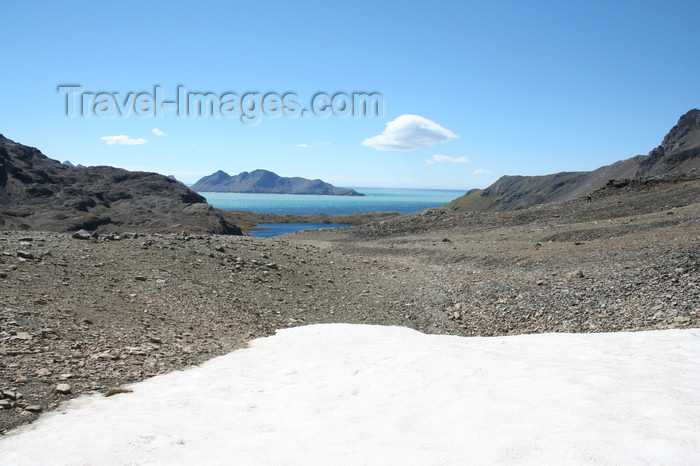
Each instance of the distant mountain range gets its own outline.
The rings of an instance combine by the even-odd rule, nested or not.
[[[694,109],[680,117],[679,121],[664,138],[662,144],[645,156],[641,155],[620,161],[591,171],[577,172],[563,172],[541,176],[503,176],[490,186],[483,190],[475,189],[448,203],[446,207],[459,211],[488,211],[520,209],[539,204],[569,200],[587,195],[594,190],[605,185],[609,180],[661,175],[685,172],[700,167],[700,110]]]
[[[318,179],[312,180],[300,177],[283,177],[267,170],[258,169],[251,172],[243,172],[235,176],[231,176],[220,170],[208,176],[202,178],[190,188],[198,192],[266,193],[283,194],[305,194],[347,196],[363,196],[363,194],[351,189],[337,187]]]
[[[73,168],[86,168],[86,166],[81,164],[74,165],[74,164],[67,160],[63,162],[63,165]]]

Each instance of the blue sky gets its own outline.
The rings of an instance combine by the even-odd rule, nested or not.
[[[536,175],[566,170],[587,170],[653,149],[684,112],[700,106],[700,64],[697,35],[698,1],[640,1],[326,2],[175,2],[39,2],[4,0],[0,4],[2,72],[0,76],[0,132],[14,141],[34,146],[52,158],[86,164],[104,164],[171,174],[188,183],[220,169],[232,174],[262,168],[288,176],[317,177],[341,186],[469,189],[488,185],[504,174]],[[383,117],[263,117],[253,126],[235,118],[180,117],[166,110],[161,117],[66,117],[64,96],[56,88],[63,84],[80,84],[85,92],[131,93],[150,92],[158,84],[167,98],[174,97],[180,84],[190,91],[222,93],[295,93],[305,108],[315,93],[379,92],[384,98]]]

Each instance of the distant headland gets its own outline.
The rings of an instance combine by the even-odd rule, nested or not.
[[[221,170],[202,178],[190,187],[195,191],[200,192],[262,193],[279,194],[295,194],[349,196],[363,196],[363,194],[352,189],[336,187],[319,179],[312,180],[300,177],[282,177],[271,171],[259,169],[251,172],[245,172],[232,176]]]

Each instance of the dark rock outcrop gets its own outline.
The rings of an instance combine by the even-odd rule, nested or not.
[[[176,181],[155,173],[133,172],[106,166],[77,168],[68,166],[45,156],[37,149],[19,144],[0,135],[0,230],[22,230],[75,231],[83,229],[100,232],[121,231],[180,231],[222,234],[241,234],[240,229],[226,219],[221,211],[208,204],[205,198]]]
[[[243,172],[235,176],[231,176],[220,170],[199,180],[191,188],[198,192],[226,192],[249,193],[296,194],[332,195],[343,196],[363,196],[363,194],[351,189],[337,187],[318,179],[314,180],[298,177],[282,177],[272,172],[259,169],[252,172]]]
[[[700,110],[693,109],[681,117],[678,122],[664,138],[662,144],[645,156],[638,156],[627,159],[587,172],[564,172],[541,176],[503,176],[485,190],[473,190],[447,204],[446,207],[459,211],[484,211],[520,209],[539,204],[571,200],[585,195],[605,185],[610,179],[625,179],[646,176],[655,176],[687,172],[695,168],[700,168]]]
[[[659,175],[682,171],[686,171],[700,167],[700,110],[694,109],[682,116],[679,121],[664,138],[662,144],[649,153],[646,157],[640,160],[637,176],[650,175]]]

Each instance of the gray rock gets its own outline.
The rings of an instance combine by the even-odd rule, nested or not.
[[[91,238],[92,234],[89,232],[83,229],[80,230],[71,235],[72,238],[82,240],[87,240]]]
[[[12,339],[17,340],[23,340],[28,341],[33,339],[32,335],[26,332],[17,332],[12,338]]]
[[[2,396],[7,399],[13,400],[17,400],[19,397],[20,399],[22,395],[17,393],[17,392],[9,390],[2,390]]]
[[[34,254],[26,251],[17,250],[17,256],[28,260],[34,260],[35,258]]]
[[[57,385],[55,391],[61,394],[69,394],[71,393],[71,389],[70,385],[63,383]]]
[[[112,388],[107,391],[104,395],[104,397],[108,397],[116,395],[116,394],[131,393],[133,392],[133,389],[125,388]]]

